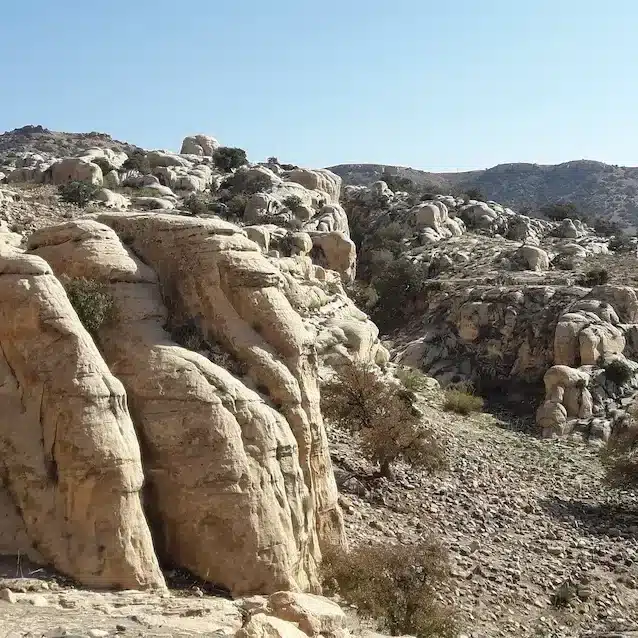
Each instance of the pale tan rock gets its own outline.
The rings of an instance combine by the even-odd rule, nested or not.
[[[320,233],[316,232],[311,234],[314,249],[313,254],[313,261],[323,267],[336,271],[342,276],[342,280],[346,283],[353,282],[356,272],[356,248],[354,243],[341,232]]]
[[[285,178],[290,181],[298,183],[302,185],[309,190],[317,190],[326,194],[328,198],[327,203],[331,203],[338,204],[341,190],[342,181],[340,177],[326,169],[309,169],[299,168],[287,172]]]
[[[156,268],[165,290],[170,292],[175,316],[198,317],[203,334],[225,346],[246,368],[246,372],[280,409],[280,415],[236,377],[199,355],[174,345],[162,328],[167,319],[154,272],[123,247],[113,230],[91,220],[75,222],[36,233],[29,246],[46,257],[59,273],[97,277],[110,282],[117,302],[118,324],[101,332],[100,340],[105,356],[127,388],[132,412],[148,446],[147,467],[151,516],[156,522],[159,553],[203,577],[225,585],[236,594],[290,588],[316,588],[317,532],[326,542],[342,540],[341,520],[318,402],[317,376],[308,358],[313,352],[311,337],[281,291],[283,276],[235,226],[222,221],[148,215],[100,215],[127,239],[133,239],[135,252]]]
[[[295,623],[299,626],[299,629],[309,636],[315,636],[319,635],[330,636],[340,635],[342,631],[346,629],[346,616],[342,609],[335,603],[321,596],[303,593],[282,591],[272,594],[268,599],[268,605],[269,613],[283,620]]]
[[[307,638],[307,634],[303,632],[293,623],[261,613],[252,616],[247,624],[241,629],[235,633],[235,638]]]
[[[86,182],[98,186],[102,186],[103,182],[103,174],[101,168],[96,164],[77,158],[66,158],[55,163],[48,169],[47,173],[48,177],[44,179],[55,185],[65,184],[69,182],[76,181]]]
[[[201,134],[191,136],[187,136],[183,141],[180,152],[182,154],[192,154],[202,156],[212,157],[215,151],[220,145],[216,139],[210,136]]]
[[[164,586],[139,498],[143,478],[138,444],[128,412],[123,386],[110,372],[91,338],[80,323],[61,285],[41,258],[31,255],[3,253],[0,246],[0,410],[0,439],[8,453],[0,454],[0,466],[13,501],[20,511],[29,540],[47,562],[86,585],[97,587],[127,587]]]
[[[524,245],[519,248],[515,253],[515,257],[527,266],[528,269],[533,271],[542,272],[548,270],[550,264],[548,255],[546,251],[536,246]]]

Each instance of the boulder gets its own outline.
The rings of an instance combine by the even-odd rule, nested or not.
[[[103,174],[101,168],[96,164],[77,158],[68,158],[59,161],[50,166],[45,175],[45,180],[55,185],[65,184],[74,181],[86,182],[100,187],[103,183]]]
[[[297,624],[300,630],[308,636],[342,636],[346,628],[346,616],[342,609],[335,603],[321,596],[303,593],[282,591],[270,595],[267,602],[268,611],[273,616]]]
[[[189,154],[201,156],[212,157],[215,151],[220,145],[216,139],[210,136],[201,134],[185,137],[182,143],[180,154]]]
[[[520,263],[524,264],[526,269],[541,272],[545,271],[549,269],[549,258],[546,251],[536,246],[523,245],[515,252],[515,259]]]
[[[241,629],[235,633],[235,638],[307,638],[307,634],[301,631],[295,624],[263,613],[259,613],[252,616],[246,625]]]
[[[340,196],[342,180],[339,176],[326,169],[308,169],[298,168],[285,173],[285,179],[300,184],[309,190],[315,190],[320,191],[326,195],[327,199],[326,203],[338,204]]]
[[[329,232],[327,233],[315,232],[311,234],[313,247],[312,256],[314,262],[324,267],[338,272],[341,276],[343,281],[347,283],[354,281],[356,270],[356,248],[353,242],[341,232]]]

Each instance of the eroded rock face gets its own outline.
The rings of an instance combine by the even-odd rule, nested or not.
[[[143,451],[147,485],[146,506],[161,557],[229,588],[234,593],[317,588],[316,566],[322,543],[343,543],[343,528],[319,405],[319,367],[343,357],[359,357],[386,363],[388,354],[378,342],[378,330],[346,299],[338,276],[313,264],[307,255],[269,260],[240,228],[220,220],[205,220],[157,214],[102,214],[95,220],[81,220],[39,231],[30,238],[28,251],[47,259],[57,274],[101,280],[109,286],[117,307],[117,321],[100,329],[100,349],[111,370],[124,383]],[[189,349],[178,346],[166,329],[173,331]],[[185,343],[184,328],[196,342]],[[223,362],[211,353],[225,353]]]
[[[26,536],[31,546],[20,549],[53,565],[88,586],[134,588],[164,585],[139,497],[143,479],[139,448],[128,411],[123,386],[110,372],[67,299],[63,288],[41,257],[24,255],[5,245],[0,250],[0,410],[3,416],[0,422],[0,470],[14,507],[18,510],[24,527],[14,533],[14,543],[22,543]]]

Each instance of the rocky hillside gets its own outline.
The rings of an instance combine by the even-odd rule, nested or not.
[[[319,592],[323,557],[343,548],[415,546],[434,536],[449,555],[450,574],[429,600],[457,610],[458,633],[477,636],[629,636],[638,621],[636,492],[609,490],[597,452],[613,432],[630,431],[638,382],[638,305],[634,242],[626,238],[602,236],[577,219],[555,222],[524,215],[502,204],[445,196],[422,199],[379,183],[348,187],[331,171],[248,161],[242,150],[225,147],[208,135],[186,137],[179,152],[140,149],[100,137],[104,143],[14,150],[0,160],[0,520],[0,576],[36,576],[0,581],[0,626],[24,635],[222,635],[240,638],[339,638],[366,634],[373,625],[342,603],[297,591]],[[321,399],[342,366],[365,364],[399,399],[419,428],[399,431],[407,412],[395,412],[381,444],[410,445],[425,431],[424,445],[446,451],[447,471],[433,475],[403,455],[385,475],[363,439],[324,409]],[[448,405],[450,389],[475,400],[471,390],[485,399],[486,412],[463,416]],[[83,587],[150,591],[99,594]],[[77,143],[78,135],[32,132]]]
[[[346,184],[368,185],[382,178],[385,171],[407,178],[436,192],[458,194],[469,189],[478,189],[487,200],[492,200],[517,209],[538,210],[541,206],[561,201],[572,202],[582,211],[594,217],[603,217],[620,221],[629,226],[638,225],[638,168],[615,166],[593,161],[579,160],[556,165],[545,165],[518,163],[500,165],[484,170],[453,173],[433,173],[402,167],[368,164],[346,164],[329,167],[332,171],[341,176]]]

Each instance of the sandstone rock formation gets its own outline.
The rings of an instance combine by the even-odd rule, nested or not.
[[[161,563],[185,568],[238,594],[316,588],[321,543],[344,543],[341,515],[319,405],[319,371],[343,357],[359,357],[383,363],[388,359],[375,327],[344,295],[339,276],[311,262],[312,239],[299,232],[299,250],[291,257],[270,258],[238,227],[218,219],[203,220],[156,213],[143,214],[107,213],[42,229],[29,237],[27,255],[20,251],[12,234],[4,232],[4,250],[10,255],[3,278],[14,272],[48,283],[47,292],[30,299],[35,282],[25,286],[10,275],[21,296],[3,293],[5,337],[0,340],[17,389],[7,392],[7,411],[19,397],[30,416],[37,403],[24,394],[21,378],[54,373],[57,382],[86,384],[68,414],[57,394],[51,394],[53,424],[34,419],[45,440],[34,472],[43,485],[41,494],[29,482],[28,501],[16,467],[8,466],[10,493],[22,507],[26,527],[0,534],[0,544],[22,551],[25,538],[34,541],[41,558],[88,584],[134,587],[162,582],[137,493],[146,476],[145,509]],[[115,317],[101,327],[94,342],[81,326],[50,266],[59,278],[98,280],[107,286],[115,305]],[[103,562],[76,548],[95,524],[82,508],[94,507],[92,493],[117,513],[111,524],[128,530],[131,540],[102,521],[97,539]],[[28,308],[43,302],[58,304],[39,312],[53,315],[71,336],[66,341],[15,314],[16,301]],[[58,436],[61,412],[66,415],[65,446],[77,427],[101,427],[85,455],[68,457]],[[55,487],[71,498],[73,480],[83,480],[87,495],[70,511],[61,535]],[[54,355],[44,367],[37,339],[47,337],[42,347],[54,348]],[[12,352],[21,342],[29,367],[23,370]],[[96,478],[90,484],[78,474],[89,461]],[[114,459],[100,474],[100,453]],[[85,358],[69,357],[70,347],[79,348]],[[115,486],[124,485],[130,502],[123,500]],[[65,359],[78,362],[61,376]],[[45,398],[53,381],[44,375]],[[102,382],[91,381],[91,365]],[[143,469],[140,464],[137,439],[142,449]],[[133,424],[127,415],[125,389]],[[15,454],[11,463],[25,463]],[[19,445],[8,437],[6,445]]]
[[[132,588],[163,585],[139,496],[143,478],[139,448],[127,408],[124,387],[108,370],[88,333],[80,323],[62,287],[45,261],[36,256],[25,255],[6,245],[0,249],[0,388],[0,406],[4,416],[0,423],[1,460],[0,468],[7,491],[4,496],[20,514],[3,520],[2,537],[13,539],[8,550],[18,550],[49,563],[89,586]]]

